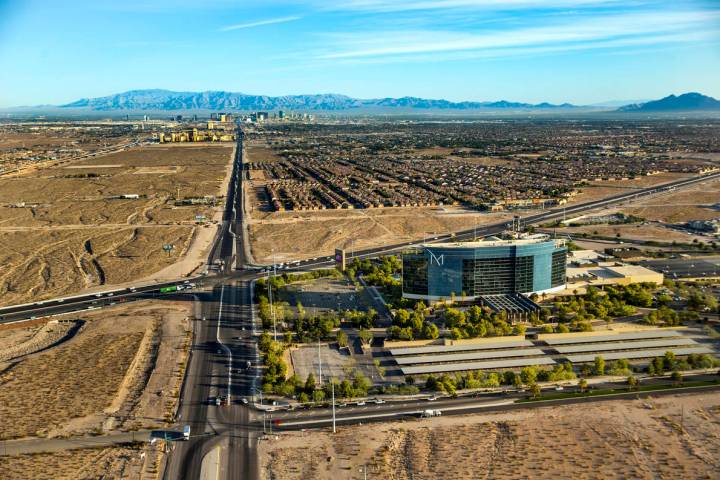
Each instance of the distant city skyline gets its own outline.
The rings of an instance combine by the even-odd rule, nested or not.
[[[359,98],[373,98],[409,96],[456,101],[566,102],[581,105],[628,99],[653,99],[694,90],[720,99],[720,5],[715,1],[601,0],[396,0],[388,3],[375,0],[318,0],[214,1],[209,4],[189,0],[65,2],[7,0],[0,3],[0,61],[6,73],[0,79],[0,107],[66,103],[85,97],[98,97],[135,89],[158,88],[182,91],[220,90],[272,96],[323,93],[337,93]]]

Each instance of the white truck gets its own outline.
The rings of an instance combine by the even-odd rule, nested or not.
[[[183,440],[187,441],[188,440],[190,439],[190,435],[191,427],[190,425],[184,425],[183,432]]]
[[[442,415],[442,414],[441,410],[426,409],[421,413],[420,417],[423,418],[427,418],[438,417]]]

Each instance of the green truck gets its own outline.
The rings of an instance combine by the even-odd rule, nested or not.
[[[166,287],[161,287],[160,289],[160,293],[170,293],[175,292],[178,290],[177,286],[170,286]]]

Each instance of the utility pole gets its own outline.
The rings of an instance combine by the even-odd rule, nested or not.
[[[273,298],[272,287],[270,279],[270,271],[268,271],[268,295],[270,307],[270,311],[273,324],[273,337],[274,341],[278,341],[277,340],[276,318],[273,303]],[[273,253],[273,279],[276,275],[276,268],[274,250]]]
[[[321,356],[321,350],[320,341],[318,338],[318,366],[319,376],[318,374],[319,385],[322,386],[322,377]]]
[[[334,383],[331,379],[332,402],[332,427],[333,433],[336,433],[336,425],[335,404],[334,387]]]

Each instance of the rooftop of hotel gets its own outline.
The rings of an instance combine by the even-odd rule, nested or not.
[[[554,239],[545,234],[534,234],[525,236],[521,238],[507,239],[499,239],[495,237],[489,237],[492,239],[466,242],[448,242],[426,243],[419,245],[423,248],[446,248],[468,249],[493,247],[512,246],[528,245],[554,241],[557,246],[565,246],[565,239]]]

